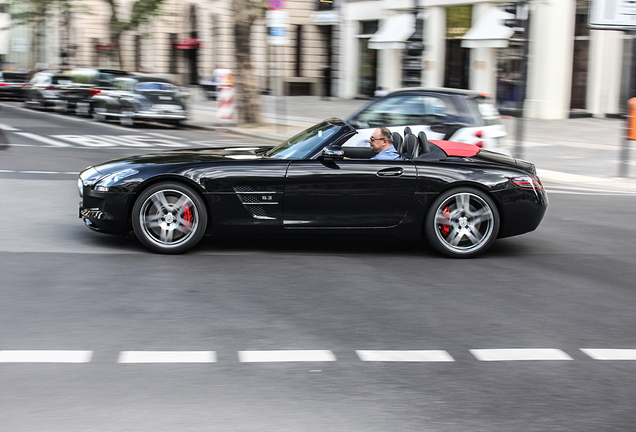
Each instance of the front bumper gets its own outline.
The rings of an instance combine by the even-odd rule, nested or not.
[[[134,194],[130,193],[98,192],[94,191],[89,187],[85,186],[83,192],[83,196],[78,205],[78,215],[90,229],[100,232],[112,234],[127,234],[131,229],[129,216],[131,206],[134,201]]]

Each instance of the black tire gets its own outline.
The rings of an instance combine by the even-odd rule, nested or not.
[[[136,236],[143,245],[154,252],[169,254],[175,254],[185,252],[198,244],[207,229],[207,211],[203,200],[192,188],[182,184],[166,182],[152,186],[140,194],[133,207],[132,214],[132,225]]]
[[[468,187],[463,187],[446,191],[438,196],[432,204],[425,218],[425,231],[428,241],[436,250],[445,255],[457,258],[470,258],[482,253],[490,247],[498,235],[500,220],[497,208],[492,199],[485,193],[477,189]]]

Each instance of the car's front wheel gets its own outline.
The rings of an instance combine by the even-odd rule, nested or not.
[[[193,247],[200,241],[206,230],[207,224],[207,211],[204,203],[200,196],[191,188],[182,184],[166,182],[155,185],[142,192],[134,204],[132,214],[132,223],[135,234],[141,243],[154,252],[171,254],[184,252]]]
[[[483,252],[490,247],[498,235],[500,220],[497,208],[492,199],[485,193],[477,189],[467,187],[449,190],[441,194],[433,203],[425,219],[425,230],[428,241],[436,250],[448,256],[460,258],[466,258],[475,256]]]

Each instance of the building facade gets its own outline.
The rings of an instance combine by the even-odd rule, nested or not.
[[[255,21],[252,34],[252,63],[262,92],[292,95],[331,95],[345,98],[372,97],[376,89],[392,90],[402,87],[405,47],[415,28],[416,11],[423,24],[422,38],[426,47],[421,58],[421,86],[466,88],[494,95],[502,111],[517,105],[520,99],[521,39],[515,33],[502,44],[481,44],[479,38],[496,37],[489,33],[502,25],[493,23],[493,14],[503,3],[488,0],[288,0],[276,2],[283,5],[287,15],[284,44],[271,45],[266,17]],[[74,7],[50,15],[40,32],[46,36],[35,40],[33,29],[18,26],[0,31],[0,58],[4,69],[69,69],[75,67],[119,67],[133,71],[168,74],[179,84],[192,84],[218,68],[235,69],[233,3],[222,0],[167,0],[161,14],[150,23],[123,34],[121,66],[111,44],[109,30],[110,11],[105,0],[78,0]],[[527,69],[525,115],[530,118],[561,119],[576,115],[606,116],[623,113],[626,96],[634,93],[623,85],[625,49],[633,46],[625,33],[620,31],[590,30],[586,24],[590,0],[529,0]],[[130,14],[135,0],[120,0],[117,17],[124,22]],[[10,4],[0,1],[0,21],[7,22]],[[466,39],[479,32],[483,34],[469,44]],[[36,42],[45,45],[34,49]]]
[[[621,91],[625,34],[619,31],[591,30],[587,27],[588,0],[530,0],[529,5],[528,33],[529,45],[525,115],[530,118],[561,119],[576,115],[606,116],[621,113]],[[468,31],[488,18],[502,3],[478,0],[468,2],[459,0],[420,0],[416,3],[424,22],[423,37],[426,48],[423,54],[422,69],[422,85],[429,87],[453,87],[470,89],[496,96],[499,105],[504,107],[516,105],[519,95],[519,41],[512,37],[507,47],[462,47],[462,41]],[[400,88],[405,37],[401,33],[395,41],[384,38],[385,33],[399,34],[401,17],[413,13],[413,0],[350,0],[342,3],[342,84],[339,95],[346,98],[371,96],[374,88],[379,86],[389,90]],[[383,40],[384,44],[374,44],[374,38]]]

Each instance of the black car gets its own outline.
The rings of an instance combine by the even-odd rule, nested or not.
[[[80,196],[79,215],[90,229],[106,233],[127,234],[132,230],[144,246],[159,253],[179,253],[194,247],[205,234],[228,234],[244,232],[281,232],[316,230],[367,231],[375,235],[385,233],[406,239],[419,239],[423,234],[440,253],[455,257],[470,257],[485,251],[495,239],[523,234],[537,228],[547,208],[547,196],[533,164],[481,149],[474,145],[442,141],[428,141],[422,132],[417,136],[407,133],[403,139],[404,160],[373,160],[371,149],[342,147],[356,134],[355,129],[341,120],[333,118],[313,126],[274,148],[208,149],[181,150],[123,158],[90,167],[82,171],[78,180]]]
[[[92,115],[92,97],[104,90],[108,90],[113,89],[113,82],[117,77],[130,76],[130,72],[114,69],[104,69],[78,68],[68,72],[72,77],[73,82],[67,86],[60,92],[57,100],[55,110],[63,112],[74,112],[79,115],[88,116]]]
[[[22,72],[4,71],[0,71],[0,98],[9,99],[23,99],[23,87],[29,82],[28,74]]]
[[[35,74],[29,82],[23,89],[23,92],[26,105],[33,108],[50,108],[55,107],[57,101],[60,93],[65,87],[72,84],[72,77],[68,74],[56,72],[43,71]]]
[[[93,117],[100,122],[110,119],[118,119],[123,126],[133,126],[136,121],[153,121],[178,125],[187,118],[187,114],[185,102],[178,92],[178,88],[168,80],[158,77],[146,76],[116,78],[113,82],[113,89],[104,91],[92,97],[91,101],[93,108]]]

